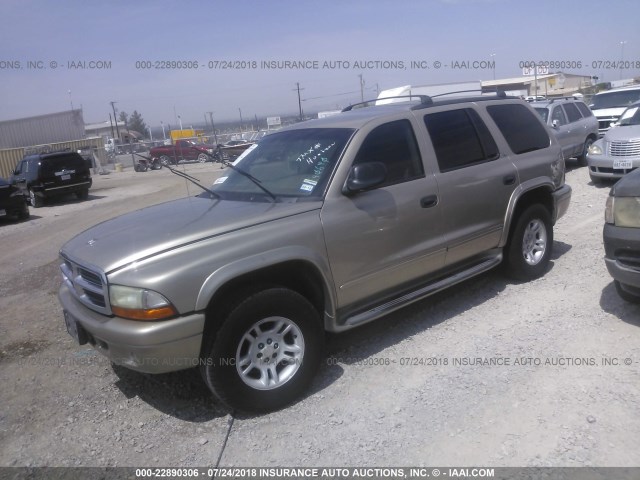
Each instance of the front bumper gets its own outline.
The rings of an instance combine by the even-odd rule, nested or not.
[[[605,224],[603,231],[603,235],[605,251],[605,262],[610,275],[616,280],[623,284],[635,287],[640,288],[640,228],[617,227],[611,224]]]
[[[566,213],[569,207],[571,196],[572,190],[570,186],[565,184],[561,187],[553,192],[554,207],[553,224]]]
[[[67,286],[63,283],[58,294],[59,300],[65,312],[79,324],[89,343],[114,363],[145,373],[162,373],[185,369],[198,366],[205,318],[203,313],[196,313],[171,320],[156,322],[143,322],[102,315],[84,306],[73,297]]]
[[[603,178],[605,179],[609,178],[613,179],[620,178],[640,166],[640,157],[614,157],[606,155],[587,155],[587,161],[590,175],[593,177]],[[628,169],[613,169],[614,160],[621,160],[623,159],[632,161],[632,168]]]

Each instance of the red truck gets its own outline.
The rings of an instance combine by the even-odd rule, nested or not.
[[[176,164],[180,161],[198,161],[203,163],[212,159],[207,153],[213,155],[215,151],[215,147],[211,145],[199,144],[190,140],[179,139],[172,145],[166,145],[150,148],[150,156],[153,158],[159,158],[163,165],[169,165]]]

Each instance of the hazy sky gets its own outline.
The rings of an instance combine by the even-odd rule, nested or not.
[[[365,98],[376,97],[376,88],[444,83],[521,76],[521,62],[529,60],[565,62],[562,72],[596,76],[605,81],[640,76],[640,4],[639,0],[595,1],[442,0],[376,1],[224,1],[74,1],[1,0],[0,7],[0,120],[12,119],[82,107],[86,122],[108,121],[112,100],[119,110],[140,112],[148,124],[174,123],[179,114],[185,127],[192,122],[204,122],[204,112],[213,111],[215,120],[238,120],[241,108],[244,119],[298,112],[296,81],[300,83],[304,111],[334,109],[360,100],[360,74],[364,80]],[[622,72],[610,64],[622,60],[627,69]],[[304,62],[305,67],[286,65],[285,61]]]

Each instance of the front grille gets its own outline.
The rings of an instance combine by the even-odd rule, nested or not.
[[[108,301],[108,288],[106,280],[103,274],[94,270],[80,265],[62,256],[62,263],[60,267],[62,272],[64,281],[73,295],[77,299],[86,306],[100,313],[110,315],[111,313]]]
[[[624,141],[613,141],[608,143],[608,152],[610,156],[621,157],[635,157],[640,156],[640,139],[634,139],[636,140]]]

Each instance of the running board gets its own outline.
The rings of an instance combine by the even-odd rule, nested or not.
[[[394,299],[367,311],[348,317],[344,323],[345,327],[351,327],[372,321],[388,314],[403,307],[427,297],[447,288],[491,269],[501,263],[503,256],[501,252],[499,254],[460,272],[402,296]]]

